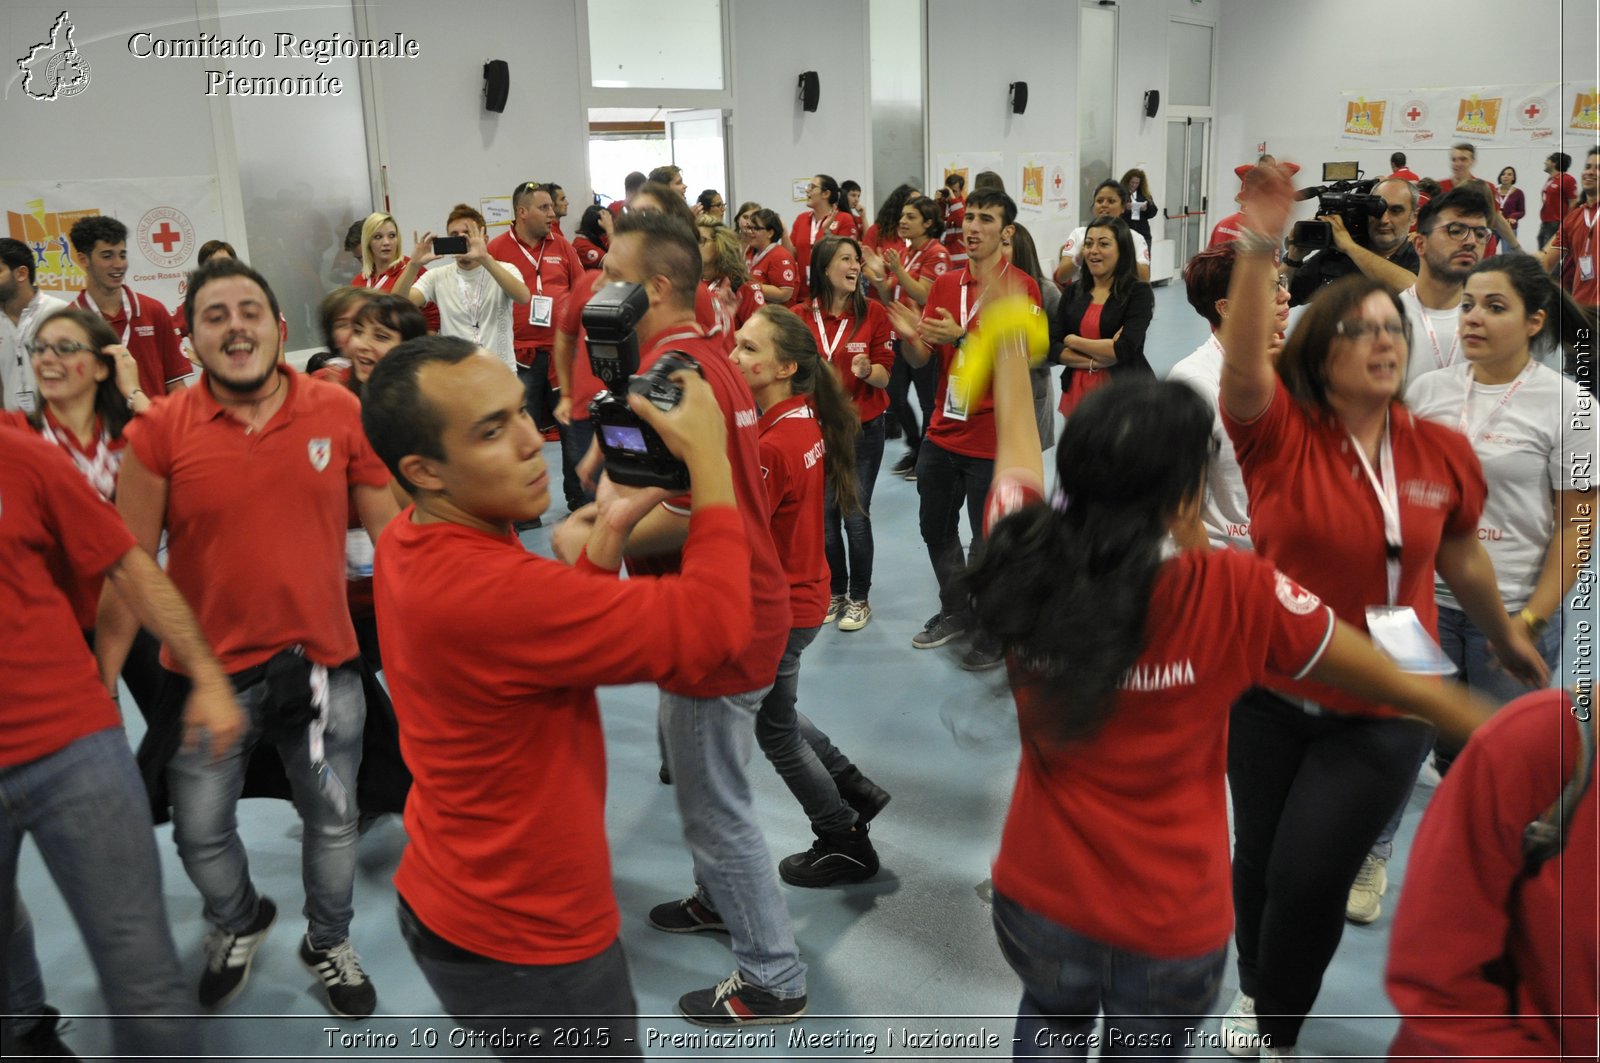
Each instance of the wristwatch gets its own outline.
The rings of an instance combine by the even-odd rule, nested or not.
[[[1519,619],[1527,626],[1531,634],[1535,638],[1542,636],[1549,627],[1548,619],[1539,617],[1527,608],[1523,608],[1518,615]]]

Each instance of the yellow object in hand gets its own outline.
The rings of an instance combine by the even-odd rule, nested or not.
[[[952,383],[967,400],[969,410],[981,401],[990,388],[996,354],[1004,346],[1020,343],[1026,348],[1030,365],[1036,367],[1044,362],[1049,350],[1049,328],[1041,308],[1025,295],[1018,294],[1004,297],[985,307],[981,318],[982,330],[969,334],[963,342],[960,357],[951,372]]]

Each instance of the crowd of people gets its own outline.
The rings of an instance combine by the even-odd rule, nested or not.
[[[858,632],[873,622],[873,493],[891,437],[907,446],[889,473],[916,482],[919,526],[940,600],[911,647],[960,646],[963,669],[1007,668],[1023,752],[992,878],[998,946],[1021,980],[1016,1055],[1085,1056],[1103,1019],[1102,1055],[1184,1056],[1183,1030],[1213,1010],[1233,942],[1239,988],[1219,1035],[1234,1056],[1291,1057],[1347,923],[1378,918],[1401,813],[1425,759],[1445,778],[1413,851],[1388,974],[1405,1055],[1558,1054],[1595,1041],[1595,794],[1568,801],[1567,851],[1524,857],[1521,834],[1586,767],[1570,733],[1588,702],[1543,689],[1560,673],[1564,605],[1590,558],[1598,147],[1573,185],[1567,155],[1550,156],[1537,252],[1520,250],[1515,170],[1482,182],[1467,144],[1431,192],[1398,154],[1364,232],[1331,215],[1331,244],[1313,251],[1290,240],[1294,171],[1267,156],[1241,171],[1240,207],[1182,271],[1187,298],[1212,335],[1159,382],[1144,349],[1157,302],[1148,280],[1155,190],[1137,168],[1094,189],[1091,216],[1045,263],[997,174],[950,174],[934,196],[897,186],[868,224],[859,184],[815,174],[797,217],[688,188],[677,166],[629,176],[626,202],[586,207],[570,242],[559,184],[519,183],[505,233],[463,203],[404,253],[399,221],[378,211],[351,228],[360,275],[319,307],[327,348],[302,374],[284,359],[285,326],[270,281],[213,240],[173,312],[125,284],[127,228],[109,216],[79,219],[70,237],[85,286],[72,305],[37,290],[31,249],[0,239],[0,672],[8,677],[0,755],[0,915],[7,1057],[62,1053],[15,870],[21,836],[32,835],[81,927],[122,1054],[182,1058],[200,1051],[193,1005],[222,1010],[242,991],[279,910],[254,884],[235,812],[241,794],[288,796],[301,819],[305,930],[295,948],[339,1017],[363,1019],[379,1004],[351,937],[356,843],[375,816],[403,810],[408,841],[395,873],[401,935],[443,1008],[471,1030],[578,1028],[554,1054],[637,1055],[636,1012],[604,828],[606,758],[596,687],[656,683],[660,753],[693,861],[694,889],[649,911],[660,932],[727,934],[737,969],[677,1003],[686,1020],[710,1028],[793,1022],[807,1012],[807,971],[781,888],[861,883],[880,871],[870,825],[891,799],[802,709],[801,659],[825,625]],[[630,297],[639,374],[673,354],[678,405],[620,399],[688,471],[687,492],[611,478],[590,402],[608,386],[590,358],[586,310],[602,290]],[[209,926],[197,992],[183,976],[162,901],[154,825],[166,819]],[[758,747],[799,802],[816,841],[774,863],[758,825],[747,771]],[[556,441],[566,512],[542,557],[519,540],[551,507]],[[120,688],[147,722],[137,755],[121,733]]]

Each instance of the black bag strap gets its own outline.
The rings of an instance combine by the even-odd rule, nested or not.
[[[1543,864],[1561,852],[1565,846],[1567,833],[1578,806],[1591,784],[1596,758],[1596,743],[1591,699],[1584,698],[1582,711],[1571,711],[1578,724],[1580,746],[1578,760],[1573,773],[1555,802],[1539,817],[1526,825],[1523,835],[1523,851],[1526,875],[1536,874]],[[1575,709],[1577,703],[1572,692],[1567,693],[1569,709]]]

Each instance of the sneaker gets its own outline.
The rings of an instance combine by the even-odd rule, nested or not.
[[[649,924],[659,930],[670,933],[715,932],[727,933],[727,927],[718,914],[696,898],[692,896],[684,899],[660,904],[651,909],[649,916]]]
[[[375,989],[363,970],[352,944],[348,938],[328,949],[318,949],[313,946],[308,935],[303,939],[300,949],[300,958],[303,964],[319,976],[327,993],[330,1011],[344,1018],[361,1019],[370,1016],[375,1009],[377,999]]]
[[[79,1059],[59,1037],[58,1030],[64,1028],[58,1009],[47,1005],[34,1018],[34,1024],[25,1032],[18,1032],[13,1039],[14,1058],[19,1060],[51,1058]],[[21,1022],[23,1017],[18,1017],[17,1022]]]
[[[1255,1057],[1263,1051],[1255,1010],[1254,999],[1241,991],[1236,996],[1228,1011],[1221,1020],[1220,1031],[1223,1046],[1229,1054],[1238,1057]]]
[[[823,620],[823,624],[831,624],[835,622],[844,608],[848,600],[845,595],[831,595],[825,616]]]
[[[904,475],[904,480],[908,482],[917,482],[917,473],[914,459],[912,466]]]
[[[206,936],[202,947],[206,957],[206,969],[202,972],[198,992],[198,1000],[205,1008],[221,1008],[231,1002],[247,984],[253,957],[276,919],[276,907],[269,897],[261,896],[256,917],[244,931],[236,933],[215,926]]]
[[[868,837],[866,825],[858,822],[858,826],[850,831],[829,833],[818,837],[809,850],[784,858],[779,865],[780,878],[791,885],[809,888],[819,888],[839,883],[862,882],[874,876],[879,869],[879,861]]]
[[[918,455],[914,452],[908,451],[891,468],[891,475],[904,477],[909,476],[913,477]]]
[[[662,785],[672,785],[673,783],[671,772],[664,760],[658,768],[658,779]]]
[[[924,627],[911,641],[914,648],[929,649],[942,646],[965,633],[965,624],[956,618],[945,615],[941,612],[931,617]]]
[[[871,618],[872,612],[870,604],[864,600],[860,601],[848,600],[845,606],[843,615],[838,624],[839,630],[844,631],[856,631],[866,627]]]
[[[686,1020],[697,1025],[712,1027],[728,1027],[793,1023],[806,1013],[806,996],[783,1001],[763,988],[744,982],[737,970],[730,977],[713,988],[691,992],[680,998],[677,1007]]]
[[[891,795],[862,774],[857,767],[852,766],[834,779],[840,796],[857,814],[857,824],[867,824],[891,801]]]
[[[981,637],[974,640],[972,648],[962,657],[960,664],[963,669],[970,671],[983,671],[997,667],[1004,663],[1004,652],[999,644]]]
[[[1381,912],[1381,900],[1387,888],[1386,860],[1368,855],[1363,858],[1362,865],[1350,889],[1347,900],[1346,917],[1351,922],[1362,925],[1370,924],[1377,920]]]

